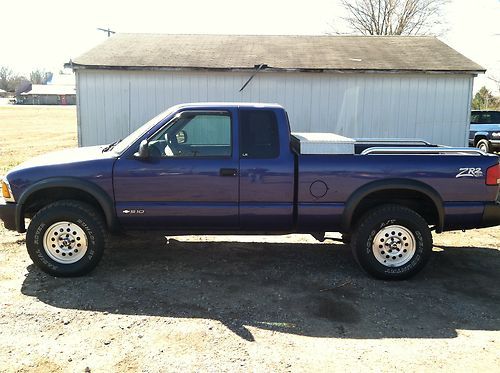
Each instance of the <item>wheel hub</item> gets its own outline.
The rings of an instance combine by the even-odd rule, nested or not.
[[[378,231],[373,240],[372,247],[373,254],[378,261],[385,266],[390,267],[399,267],[407,263],[414,256],[416,248],[416,241],[412,232],[405,227],[398,225],[391,225],[385,227]]]
[[[84,256],[88,248],[87,237],[85,233],[81,227],[74,223],[65,221],[52,224],[46,231],[44,235],[43,242],[44,249],[47,255],[56,262],[64,264],[71,264],[76,262]]]

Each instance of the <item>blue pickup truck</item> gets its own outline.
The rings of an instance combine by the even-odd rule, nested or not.
[[[478,148],[486,152],[500,151],[500,111],[474,110],[471,114],[471,121],[469,135],[469,146]]]
[[[102,256],[108,231],[160,230],[170,235],[197,234],[272,234],[307,233],[322,241],[329,231],[342,232],[344,242],[350,243],[355,258],[364,270],[376,278],[389,279],[406,279],[422,269],[432,253],[432,230],[438,232],[500,225],[499,185],[500,181],[499,158],[478,149],[441,147],[418,140],[352,139],[328,133],[291,134],[286,111],[277,104],[202,103],[175,106],[155,117],[125,138],[112,144],[60,151],[35,158],[13,169],[3,178],[0,217],[7,229],[26,232],[25,218],[31,219],[27,229],[26,245],[32,261],[43,270],[55,276],[77,276],[88,272],[96,266]]]

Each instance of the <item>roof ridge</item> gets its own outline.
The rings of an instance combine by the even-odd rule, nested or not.
[[[237,37],[303,37],[326,38],[338,38],[336,37],[349,38],[351,37],[356,38],[410,38],[414,39],[419,38],[424,38],[437,39],[437,35],[366,35],[344,34],[333,35],[325,34],[234,34],[200,33],[147,33],[149,32],[131,33],[126,32],[122,33],[118,32],[114,36],[126,35],[141,36],[214,36]]]

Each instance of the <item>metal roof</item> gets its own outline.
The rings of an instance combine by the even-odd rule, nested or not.
[[[97,69],[182,69],[239,70],[253,69],[262,64],[267,65],[266,70],[304,71],[407,72],[483,73],[485,69],[434,37],[396,36],[291,36],[278,35],[270,36],[246,35],[184,35],[162,34],[117,34],[75,59],[71,64],[74,69],[84,68]]]

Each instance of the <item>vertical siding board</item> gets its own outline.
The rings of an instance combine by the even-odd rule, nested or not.
[[[342,107],[340,106],[343,94],[341,83],[342,76],[338,75],[329,75],[329,86],[328,88],[329,92],[328,97],[329,95],[329,107],[328,111],[329,113],[329,117],[333,124],[334,132],[341,134],[346,134],[346,129],[342,129],[343,123],[342,125],[341,117]]]
[[[98,107],[97,102],[98,98],[96,92],[97,91],[96,84],[96,73],[94,72],[91,76],[89,83],[92,85],[90,90],[92,97],[92,103],[93,109],[92,114],[92,134],[91,132],[92,143],[98,144],[103,140],[99,133],[99,126],[100,128],[99,118],[102,114],[98,111]]]
[[[397,128],[398,124],[398,109],[397,105],[398,99],[398,94],[397,90],[399,87],[399,78],[397,75],[393,75],[389,81],[388,92],[389,97],[390,95],[390,101],[388,109],[386,116],[390,121],[391,125]]]
[[[425,123],[425,119],[424,119],[427,107],[426,103],[428,95],[426,88],[425,76],[417,76],[415,80],[416,95],[415,110],[415,118],[414,125],[409,127],[411,132],[409,137],[418,138],[423,138],[426,132],[428,132],[428,128],[424,127]]]
[[[117,121],[118,115],[116,101],[119,97],[113,93],[114,83],[114,74],[101,74],[101,82],[103,90],[103,100],[105,123],[104,129],[105,131],[105,136],[104,143],[109,143],[114,141],[118,139],[120,131]]]
[[[87,131],[89,120],[88,122],[87,116],[89,112],[87,101],[87,93],[88,95],[87,83],[86,83],[88,74],[85,70],[75,71],[78,80],[77,89],[77,116],[78,146],[86,146],[87,136],[86,129]]]
[[[444,88],[443,109],[442,109],[444,128],[444,132],[448,132],[448,140],[453,137],[453,134],[449,133],[451,127],[452,105],[451,101],[453,100],[453,92],[454,88],[452,79],[446,79],[444,82]]]
[[[437,109],[436,105],[437,97],[437,83],[436,79],[427,78],[427,89],[428,97],[427,95],[428,108],[424,108],[427,114],[425,126],[427,130],[422,136],[425,140],[430,141],[435,138],[437,138],[436,134],[440,132],[441,124],[436,122],[434,118]]]
[[[86,87],[87,107],[88,112],[86,116],[88,123],[82,123],[82,127],[85,127],[86,140],[81,142],[85,145],[96,144],[96,128],[95,119],[96,111],[94,103],[93,88],[92,81],[93,83],[93,72],[86,72],[85,77]],[[82,119],[84,119],[84,114],[82,111]]]
[[[447,131],[446,129],[445,114],[444,105],[445,105],[444,101],[445,97],[445,83],[446,83],[445,79],[436,79],[436,86],[437,84],[436,93],[436,107],[440,108],[440,110],[435,112],[434,120],[437,125],[438,130],[434,135],[433,141],[443,138],[442,134]]]

